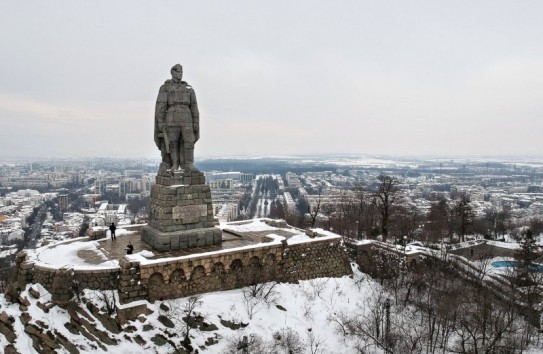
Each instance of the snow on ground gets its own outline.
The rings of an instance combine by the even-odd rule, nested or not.
[[[469,241],[450,245],[450,249],[456,249],[467,248],[478,245],[482,244],[486,244],[491,246],[515,250],[520,248],[520,245],[516,242],[505,242],[490,240],[480,239]]]
[[[297,235],[290,237],[287,241],[289,245],[295,244],[308,243],[321,241],[326,240],[336,240],[341,237],[336,234],[322,236],[311,238],[305,234],[297,234]]]
[[[278,293],[278,304],[284,307],[286,312],[273,305],[269,306],[262,304],[257,306],[256,312],[251,320],[247,312],[242,290],[235,290],[227,292],[206,294],[203,298],[204,306],[203,313],[212,313],[225,319],[233,321],[240,321],[249,325],[242,331],[247,335],[255,334],[269,341],[273,333],[287,327],[295,329],[303,340],[307,339],[308,330],[311,329],[315,336],[324,340],[323,353],[355,353],[354,343],[352,343],[336,333],[328,318],[332,313],[345,312],[351,313],[361,308],[361,303],[372,291],[372,287],[379,287],[374,281],[359,273],[361,284],[357,285],[354,280],[348,277],[334,279],[324,278],[307,281],[301,281],[299,285],[289,284],[278,284],[275,289]],[[219,353],[226,352],[227,341],[220,341],[211,353]],[[223,337],[238,337],[241,335],[232,330],[224,330],[220,332]]]
[[[90,241],[85,237],[73,239],[53,243],[29,252],[29,256],[34,259],[40,264],[44,266],[57,267],[55,268],[66,266],[76,269],[102,268],[110,268],[118,266],[118,260],[108,260],[106,256],[99,250],[100,246],[99,242],[105,241],[104,240]],[[257,243],[231,249],[199,253],[200,256],[205,256],[237,250],[243,250],[267,246],[276,243],[278,244],[286,238],[272,232],[283,229],[271,226],[260,220],[256,220],[230,223],[221,223],[219,228],[228,229],[241,233],[248,232],[258,232],[265,231],[270,233],[266,235],[273,241],[264,243]],[[332,240],[336,239],[340,236],[321,229],[316,229],[320,235],[326,235],[313,238],[308,237],[302,230],[291,228],[286,229],[296,235],[288,240],[289,244],[320,241],[329,239]],[[131,259],[140,261],[142,265],[151,263],[164,262],[194,257],[194,254],[181,257],[162,258],[158,260],[148,260],[155,255],[150,251],[143,251],[129,256]],[[87,252],[86,256],[93,251],[95,260],[103,260],[98,264],[90,264],[85,262],[82,258],[81,252]],[[125,229],[117,229],[116,236],[121,237],[124,235],[134,233]]]
[[[269,225],[259,219],[254,219],[254,220],[239,222],[222,222],[219,227],[222,229],[226,228],[229,229],[234,229],[240,232],[255,232],[264,231],[277,230],[277,228]]]
[[[464,248],[483,243],[497,247],[516,250],[520,248],[520,244],[516,241],[507,233],[504,237],[505,242],[501,241],[489,240],[482,239],[482,238],[474,240],[464,242],[451,245],[452,248]],[[543,233],[542,233],[534,237],[537,245],[543,246]]]
[[[276,292],[276,301],[283,309],[278,308],[275,304],[253,303],[252,319],[247,309],[249,305],[244,299],[243,289],[203,294],[201,298],[201,305],[196,308],[195,312],[203,315],[206,322],[214,324],[218,327],[217,331],[207,332],[191,330],[192,345],[202,353],[225,353],[230,341],[237,340],[242,335],[256,335],[267,341],[271,341],[273,333],[287,327],[297,331],[303,341],[307,340],[308,328],[319,338],[323,340],[323,353],[355,353],[354,344],[336,332],[328,319],[329,314],[341,312],[353,312],[360,308],[363,301],[379,285],[363,273],[357,272],[354,277],[326,278],[303,281],[298,284],[278,284],[273,288]],[[174,350],[170,345],[156,346],[150,339],[157,334],[165,335],[164,328],[157,319],[161,315],[166,315],[176,324],[176,328],[169,330],[174,333],[179,333],[179,337],[174,339],[178,342],[182,339],[183,328],[179,310],[186,304],[187,298],[159,301],[152,304],[141,300],[153,311],[143,323],[137,320],[128,323],[138,329],[134,334],[140,334],[148,344],[143,347],[122,337],[127,333],[109,334],[119,339],[119,346],[108,346],[106,352],[99,348],[91,350],[87,339],[80,335],[71,334],[64,326],[70,319],[68,312],[55,305],[47,314],[37,308],[36,301],[46,303],[51,297],[41,285],[37,284],[33,285],[42,295],[38,301],[28,294],[29,284],[22,294],[30,300],[29,312],[33,323],[40,320],[59,331],[75,345],[88,348],[81,353],[108,353],[113,351],[120,353],[170,353]],[[24,334],[24,328],[20,321],[16,321],[15,330],[17,337],[15,345],[19,353],[35,353],[30,338]],[[0,306],[7,314],[17,318],[20,314],[19,305],[6,303],[4,296],[0,294]],[[221,324],[221,319],[233,322],[247,324],[244,329],[234,330]],[[93,302],[101,303],[99,292],[85,290],[85,298],[94,298]],[[219,343],[201,349],[208,337],[219,338]],[[170,311],[165,311],[159,308],[161,302],[170,307]],[[0,335],[0,347],[7,345],[6,338]],[[95,328],[106,330],[98,320]]]
[[[115,232],[115,236],[118,237],[123,235],[132,234],[136,232],[137,231],[132,231],[122,228],[117,228]],[[111,235],[111,233],[108,227],[107,236],[108,237],[112,236]]]
[[[511,275],[512,268],[508,267],[495,267],[491,265],[495,262],[502,261],[514,261],[515,259],[511,257],[494,257],[490,259],[478,260],[473,260],[469,262],[476,268],[486,275],[494,275],[507,276]]]
[[[372,304],[379,295],[392,298],[392,294],[386,294],[378,283],[354,267],[354,275],[340,278],[324,278],[302,281],[297,284],[276,284],[273,289],[275,301],[268,304],[262,301],[256,301],[243,295],[249,288],[202,294],[194,313],[203,316],[205,322],[216,326],[217,330],[207,331],[192,329],[190,333],[192,346],[201,353],[231,353],[232,343],[237,344],[242,337],[259,338],[269,343],[273,342],[273,333],[289,328],[296,332],[304,343],[304,353],[309,353],[308,337],[311,332],[321,343],[319,353],[334,354],[357,353],[357,336],[344,336],[334,320],[343,315],[352,316],[363,319],[370,314]],[[38,309],[37,302],[46,303],[52,298],[40,284],[33,285],[41,295],[39,300],[33,298],[28,291],[30,284],[21,294],[31,302],[28,308],[32,323],[43,322],[63,335],[79,348],[82,354],[89,353],[102,354],[114,352],[119,353],[145,354],[149,353],[166,354],[175,352],[171,344],[157,345],[150,339],[158,335],[164,336],[179,346],[184,332],[183,310],[189,298],[183,298],[154,302],[138,301],[128,305],[117,305],[124,308],[144,304],[153,312],[124,325],[125,330],[118,334],[108,333],[109,337],[115,338],[117,345],[104,345],[105,349],[95,347],[84,335],[71,333],[64,325],[70,322],[70,314],[56,305],[47,313]],[[15,319],[14,328],[17,338],[14,344],[19,353],[31,354],[36,353],[22,323],[18,319],[21,312],[19,305],[6,303],[4,295],[0,295],[0,308]],[[415,331],[419,327],[412,325],[420,321],[419,316],[408,307],[398,312],[395,307],[391,315],[408,329]],[[100,307],[104,305],[103,298],[104,292],[85,290],[84,297]],[[166,328],[158,318],[165,316],[173,322],[175,328]],[[100,321],[89,319],[99,331],[107,331]],[[233,329],[220,320],[246,326],[239,329]],[[372,345],[365,352],[379,354],[384,352]],[[0,349],[7,345],[7,339],[0,333]],[[219,342],[214,344],[204,344],[211,338]],[[136,343],[136,336],[146,344],[140,345]],[[541,351],[529,350],[525,353],[537,353]],[[112,290],[109,295],[119,297]],[[64,350],[58,354],[68,353]]]
[[[504,242],[489,240],[488,241],[487,239],[486,244],[493,246],[502,248],[515,250],[520,249],[520,245],[518,243],[514,242]]]
[[[543,246],[543,233],[540,233],[539,235],[535,237],[536,243],[537,244],[541,246]]]
[[[1,251],[0,252],[0,258],[4,258],[13,254],[17,253],[19,251],[15,248],[8,248]]]
[[[118,260],[107,260],[106,256],[98,250],[99,243],[96,241],[85,241],[65,242],[59,243],[37,249],[32,253],[29,252],[29,256],[36,259],[40,263],[53,267],[58,268],[65,266],[77,269],[104,268],[109,268],[118,266]],[[97,257],[99,257],[105,261],[98,264],[88,264],[84,263],[78,253],[81,251],[94,251]]]
[[[77,239],[71,239],[59,242],[55,242],[48,245],[29,252],[29,256],[36,259],[38,262],[51,267],[60,267],[67,266],[76,269],[83,269],[98,268],[96,269],[110,268],[118,266],[118,260],[109,260],[99,249],[99,241],[90,241],[85,236]],[[102,259],[103,263],[93,264],[85,263],[79,254],[80,251],[87,251],[94,252],[97,259]],[[131,234],[136,232],[120,228],[116,230],[116,237]],[[152,257],[151,252],[141,255],[147,257]],[[109,230],[108,235],[109,238]]]
[[[154,255],[154,253],[150,251],[146,250],[144,250],[137,253],[144,257],[149,258],[153,257]]]
[[[373,240],[368,239],[364,239],[362,240],[358,240],[353,243],[356,245],[363,245],[368,244],[373,242]]]

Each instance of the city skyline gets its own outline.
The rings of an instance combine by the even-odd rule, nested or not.
[[[543,88],[543,45],[540,40],[543,25],[537,16],[543,8],[539,2],[512,3],[501,1],[439,3],[411,2],[376,3],[347,1],[339,7],[327,2],[280,2],[257,4],[241,1],[225,3],[211,1],[197,4],[128,2],[99,2],[65,1],[53,5],[34,2],[4,4],[0,16],[0,49],[4,64],[0,68],[0,149],[4,157],[160,156],[152,140],[155,99],[159,86],[170,77],[169,69],[178,62],[184,66],[185,78],[195,88],[201,111],[201,139],[196,146],[196,156],[269,156],[325,154],[457,155],[541,155],[543,140],[538,138],[543,126],[543,103],[537,95]]]

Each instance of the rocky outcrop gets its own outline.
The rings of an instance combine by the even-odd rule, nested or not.
[[[13,324],[15,321],[15,317],[14,319],[11,315],[10,317],[6,312],[2,312],[1,314],[0,312],[0,333],[3,334],[10,343],[14,343],[17,337],[14,331]]]

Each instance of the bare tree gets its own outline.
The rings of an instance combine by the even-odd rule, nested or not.
[[[417,207],[412,203],[406,203],[402,205],[398,205],[393,208],[393,215],[395,221],[393,227],[389,228],[395,230],[394,234],[398,237],[401,238],[405,236],[409,239],[412,240],[416,232],[422,219],[422,217]]]
[[[474,263],[474,267],[472,269],[471,267],[467,269],[467,272],[473,273],[471,274],[480,281],[483,281],[488,272],[493,269],[492,265],[493,259],[492,257],[484,257],[479,261]]]
[[[364,192],[361,186],[358,183],[353,190],[343,190],[341,193],[341,198],[330,215],[330,222],[333,226],[335,232],[349,238],[355,239],[362,239],[365,231],[368,229],[365,217],[367,213],[368,205]]]
[[[274,354],[275,352],[271,343],[269,343],[257,334],[253,333],[248,334],[245,332],[241,332],[235,334],[227,339],[229,343],[225,349],[227,354],[241,354],[239,353],[248,354],[256,353],[263,354]]]
[[[345,337],[351,334],[351,323],[353,320],[352,315],[344,311],[331,312],[333,313],[328,314],[327,321],[331,323],[335,328],[336,332],[337,332]]]
[[[304,343],[302,339],[298,333],[293,328],[287,327],[277,331],[273,334],[274,342],[274,348],[281,350],[285,353],[292,354],[304,353]]]
[[[251,284],[243,289],[243,295],[244,299],[243,304],[250,319],[252,319],[253,315],[260,311],[264,305],[269,306],[272,304],[276,304],[279,298],[279,294],[275,288],[278,283],[274,281],[270,282],[265,281],[269,279],[269,275],[264,267],[259,260],[253,259],[248,266],[248,279]]]
[[[363,189],[360,184],[356,184],[354,189],[356,201],[355,205],[356,205],[355,209],[356,213],[356,222],[355,222],[357,229],[356,228],[357,239],[361,240],[363,229],[363,216],[367,208],[367,203],[365,194]]]
[[[389,233],[389,220],[391,207],[394,203],[396,199],[395,186],[400,182],[397,178],[393,176],[385,174],[378,175],[378,183],[375,191],[373,194],[373,203],[378,210],[381,217],[381,233],[383,236],[383,241],[386,241]]]
[[[511,218],[511,206],[506,204],[502,208],[502,210],[498,213],[497,226],[497,233],[502,235],[502,237],[505,235],[507,231],[511,229],[512,225]]]
[[[497,239],[498,219],[499,212],[497,208],[495,206],[491,206],[491,207],[485,209],[485,214],[484,218],[488,223],[491,229],[494,239]]]
[[[144,204],[142,200],[138,198],[129,199],[127,207],[131,214],[132,223],[135,223],[135,220],[139,211],[144,207]]]
[[[269,217],[273,219],[285,219],[285,211],[283,205],[278,199],[274,199],[271,203],[270,208]]]
[[[315,335],[311,328],[308,328],[307,337],[307,344],[309,348],[309,353],[312,354],[319,354],[324,353],[325,348],[324,345],[325,342],[323,338],[320,337]]]
[[[275,288],[277,284],[276,282],[270,282],[266,283],[256,283],[250,286],[243,289],[243,304],[249,318],[252,319],[255,314],[261,310],[264,305],[269,306],[278,302],[279,295]]]
[[[321,298],[322,299],[321,295],[322,293],[326,288],[326,286],[329,280],[328,278],[320,278],[318,279],[313,279],[308,281],[308,287],[303,286],[302,290],[307,298],[312,301],[317,297]]]
[[[184,339],[182,343],[186,348],[190,343],[190,330],[192,329],[195,310],[200,307],[203,303],[201,295],[195,295],[188,297],[185,303],[181,304],[177,302],[169,302],[167,317],[171,320],[183,326],[185,331]]]
[[[493,300],[487,291],[479,291],[476,289],[465,286],[457,304],[461,315],[456,318],[454,330],[455,334],[453,344],[447,346],[449,351],[456,353],[512,353],[523,347],[521,333],[525,324],[521,319],[519,314],[512,303],[501,304]]]
[[[360,314],[351,314],[350,318],[342,314],[338,315],[334,314],[336,318],[335,322],[337,327],[340,322],[343,326],[344,335],[350,334],[359,338],[359,342],[365,347],[365,352],[374,352],[376,348],[384,349],[386,354],[393,354],[394,352],[390,345],[389,338],[387,333],[390,323],[387,314],[387,307],[389,303],[385,292],[381,289],[375,289],[366,300],[363,305],[367,309]]]
[[[316,201],[316,205],[312,206],[314,207],[308,206],[308,213],[310,217],[310,224],[311,228],[314,228],[321,206],[321,195],[320,190]]]
[[[94,298],[98,299],[102,303],[107,314],[110,315],[114,314],[116,310],[116,298],[114,290],[94,290],[92,293]],[[77,286],[76,291],[80,291],[78,283],[71,282],[71,291]],[[76,294],[77,298],[79,298],[81,294]]]

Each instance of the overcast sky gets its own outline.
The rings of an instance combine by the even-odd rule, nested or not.
[[[131,1],[68,1],[3,1],[0,5],[0,150],[2,156],[160,156],[153,142],[154,106],[159,87],[170,75],[170,67],[179,62],[184,66],[184,79],[195,88],[201,115],[201,138],[196,147],[196,155],[291,155],[329,153],[455,155],[543,155],[543,1]]]

